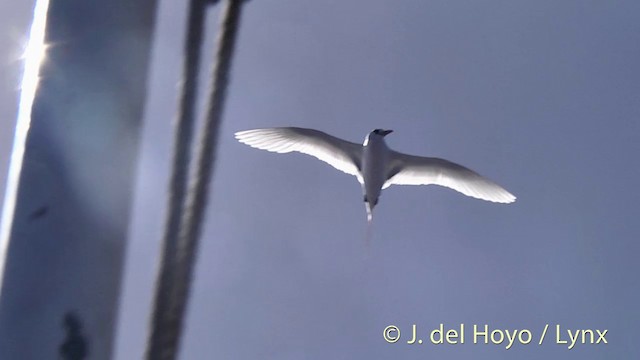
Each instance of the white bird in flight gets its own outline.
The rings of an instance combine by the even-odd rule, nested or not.
[[[235,138],[252,147],[278,153],[300,152],[315,157],[339,170],[356,177],[362,186],[368,221],[371,222],[373,209],[377,204],[382,190],[392,185],[428,185],[433,184],[448,187],[470,197],[498,203],[513,203],[516,197],[500,186],[467,168],[444,159],[409,155],[392,150],[386,145],[385,138],[392,130],[375,129],[366,136],[363,145],[346,141],[317,130],[293,127],[272,128],[248,130],[235,133]]]

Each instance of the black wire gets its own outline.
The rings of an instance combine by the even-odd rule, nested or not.
[[[204,25],[205,8],[212,0],[192,0],[189,9],[189,19],[185,51],[184,80],[180,111],[176,128],[172,176],[170,186],[169,210],[164,236],[164,244],[161,269],[157,285],[151,332],[146,357],[150,360],[174,360],[177,355],[184,316],[189,294],[192,276],[204,214],[206,209],[209,185],[213,171],[218,133],[220,126],[232,58],[240,15],[242,0],[227,0],[221,14],[222,20],[218,38],[212,77],[212,82],[206,116],[196,152],[196,166],[193,176],[189,181],[189,189],[185,200],[186,182],[188,171],[190,145],[193,137],[194,113],[200,52]]]
[[[183,64],[183,74],[180,103],[174,130],[174,149],[172,165],[172,172],[169,187],[169,196],[163,240],[163,246],[160,270],[156,284],[156,292],[146,356],[147,359],[169,359],[163,349],[175,348],[177,340],[176,336],[167,330],[178,327],[180,320],[176,319],[176,314],[170,310],[170,302],[173,280],[175,276],[176,252],[180,222],[186,191],[186,187],[191,146],[195,121],[195,104],[197,97],[197,78],[199,73],[202,41],[204,32],[205,6],[203,0],[190,0],[187,24],[188,28],[184,45],[185,60]]]

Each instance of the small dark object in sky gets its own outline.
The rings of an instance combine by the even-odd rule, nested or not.
[[[44,205],[39,208],[31,213],[29,217],[29,220],[35,220],[40,218],[46,215],[47,214],[49,209],[47,205]]]
[[[82,325],[78,316],[73,312],[67,312],[64,317],[63,326],[66,331],[66,340],[60,345],[59,352],[62,359],[67,360],[80,360],[87,359],[89,354],[88,347],[88,343],[85,336],[82,333]]]

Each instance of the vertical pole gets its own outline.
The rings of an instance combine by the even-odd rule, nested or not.
[[[229,75],[243,0],[227,0],[221,14],[221,26],[218,36],[206,117],[197,145],[195,166],[193,178],[189,181],[185,202],[177,207],[170,207],[169,212],[180,211],[181,215],[178,232],[173,234],[165,233],[165,251],[170,248],[174,253],[163,255],[163,268],[159,279],[152,333],[147,350],[147,359],[152,360],[160,359],[173,360],[177,356],[180,338],[191,282],[202,224],[208,197],[208,190],[214,164],[218,131],[220,126]],[[165,278],[162,274],[171,274]],[[173,239],[169,235],[176,235]],[[172,269],[165,269],[168,265]],[[176,151],[181,150],[177,146]],[[162,303],[163,307],[157,306]]]
[[[31,109],[30,123],[22,125],[29,129],[24,140],[24,155],[11,160],[21,162],[18,181],[8,187],[6,196],[16,200],[10,204],[13,215],[4,219],[2,227],[7,236],[0,254],[5,260],[0,293],[0,359],[111,359],[114,329],[135,174],[156,4],[156,0],[113,0],[107,1],[49,0],[45,40],[49,47],[40,69],[40,81]]]

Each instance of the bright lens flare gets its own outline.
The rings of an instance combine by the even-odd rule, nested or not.
[[[38,83],[40,63],[44,60],[46,47],[44,43],[45,30],[49,0],[36,0],[32,25],[30,31],[29,40],[24,55],[24,67],[18,116],[10,162],[7,185],[0,226],[0,290],[2,283],[7,252],[12,225],[24,152],[26,139],[31,120],[31,110]]]

